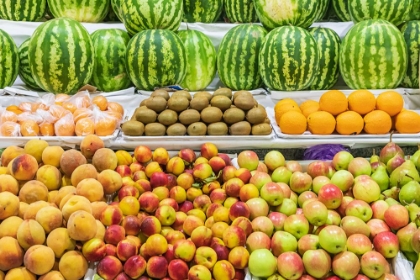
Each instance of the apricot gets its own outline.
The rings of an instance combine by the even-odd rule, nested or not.
[[[41,182],[35,180],[31,180],[31,181],[26,182],[22,187],[19,192],[19,200],[27,203],[30,204],[34,202],[42,200],[44,201],[48,201],[48,188]]]
[[[60,210],[56,207],[51,206],[47,206],[39,210],[35,218],[38,223],[42,226],[44,230],[47,234],[51,232],[53,230],[57,228],[62,226],[63,220],[62,214]]]
[[[18,156],[25,154],[25,153],[24,149],[18,146],[8,146],[3,152],[1,156],[1,164],[3,167],[7,167],[8,165],[12,160]]]
[[[26,280],[36,280],[36,275],[34,274],[24,267],[18,267],[10,270],[9,270],[5,276],[4,280],[12,280],[19,279]]]
[[[83,210],[89,213],[90,214],[92,214],[92,209],[90,201],[86,198],[82,196],[77,195],[73,195],[67,201],[62,208],[62,213],[65,220],[68,221],[68,220],[73,213],[79,210]]]
[[[32,155],[36,159],[38,163],[41,163],[42,161],[42,155],[45,148],[49,146],[48,142],[44,141],[46,140],[36,139],[31,139],[25,144],[24,149],[25,153]]]
[[[52,204],[56,205],[55,202],[56,199],[58,195],[59,191],[57,190],[52,190],[54,191],[49,191],[48,196],[48,202]]]
[[[62,186],[58,191],[58,192],[57,196],[56,196],[54,201],[57,206],[60,206],[61,202],[62,199],[67,195],[71,193],[74,194],[76,193],[76,188],[73,186]]]
[[[86,158],[84,157],[82,153],[74,149],[70,149],[70,150],[65,151],[62,155],[60,159],[60,166],[62,170],[65,175],[70,176],[77,167],[81,165],[86,164],[87,162]]]
[[[61,272],[54,270],[51,271],[43,275],[38,278],[40,280],[65,280],[64,276],[61,273]]]
[[[94,134],[90,134],[90,135],[85,136],[83,140],[81,141],[80,148],[82,154],[88,159],[92,159],[96,151],[100,149],[105,147],[105,145],[102,139],[98,136]]]
[[[77,241],[86,241],[92,238],[96,235],[97,230],[96,221],[92,214],[87,212],[83,210],[79,210],[73,213],[72,213],[67,222],[67,227],[69,234],[71,238]]]
[[[95,201],[91,203],[92,211],[92,215],[96,218],[94,219],[99,219],[101,214],[105,209],[108,205],[105,201]]]
[[[99,201],[103,199],[104,195],[104,191],[102,186],[100,182],[99,182],[95,179],[92,178],[88,178],[83,180],[77,185],[76,190],[76,194],[79,195],[86,197],[90,202]]]
[[[42,165],[38,170],[36,174],[36,180],[41,182],[46,186],[49,191],[57,190],[60,188],[62,180],[62,176],[58,168],[52,165]]]
[[[5,236],[9,236],[15,238],[17,238],[17,231],[20,225],[23,221],[23,219],[17,216],[12,216],[4,220],[0,223],[0,238],[4,237]]]
[[[71,183],[71,177],[66,175],[62,176],[62,186],[69,186],[73,185]]]
[[[38,163],[36,159],[32,155],[26,154],[22,154],[13,159],[8,165],[8,169],[11,176],[12,175],[16,180],[23,181],[28,181],[34,179],[35,176],[38,169]]]
[[[18,267],[22,264],[23,260],[23,255],[24,253],[18,242],[15,238],[7,236],[0,238],[0,271],[6,271],[10,269]]]
[[[58,146],[48,146],[43,150],[42,157],[42,162],[46,165],[51,165],[57,168],[60,168],[60,161],[61,157],[64,152],[64,150],[62,147]]]
[[[96,179],[98,175],[98,173],[95,167],[91,164],[84,164],[79,166],[73,171],[73,172],[71,176],[71,183],[73,186],[77,186],[81,181],[87,178],[91,178]]]
[[[19,206],[19,211],[18,216],[23,219],[24,219],[24,216],[28,207],[29,207],[29,204],[25,202],[20,201]]]
[[[32,220],[24,220],[20,226],[19,227],[17,233],[17,239],[21,247],[26,250],[30,247],[34,245],[39,245],[44,243],[45,241],[45,232],[41,225],[35,220],[30,219]]]
[[[60,227],[55,229],[50,232],[47,238],[46,242],[47,246],[51,248],[52,249],[54,253],[56,258],[61,258],[64,253],[68,251],[74,250],[76,245],[76,241],[70,238],[67,228]]]
[[[98,176],[97,180],[102,184],[104,191],[105,194],[112,194],[117,191],[122,187],[122,179],[120,175],[118,173],[113,170],[105,170],[98,174]]]
[[[105,226],[100,222],[101,221],[97,219],[96,222],[97,227],[97,231],[94,238],[98,238],[102,240],[104,240],[104,238],[106,230]]]
[[[37,201],[28,205],[23,218],[24,220],[31,219],[35,219],[36,216],[39,210],[50,205],[48,202],[44,201]]]
[[[9,192],[5,191],[7,192],[1,192],[0,195],[0,221],[5,219],[9,217],[18,215],[19,211],[19,198],[15,195],[13,193]]]
[[[7,191],[12,193],[15,195],[17,195],[19,191],[19,184],[17,180],[12,176],[8,174],[1,174],[0,177],[0,192],[4,192]]]
[[[33,273],[37,275],[41,275],[49,272],[53,268],[55,260],[55,256],[52,249],[44,245],[34,245],[27,250],[23,258],[24,264],[27,269]]]
[[[108,148],[101,148],[96,151],[92,159],[92,163],[96,168],[99,172],[109,169],[114,171],[118,164],[118,159],[114,151]]]
[[[87,261],[81,252],[75,251],[67,251],[61,258],[59,262],[59,270],[66,280],[77,280],[84,277],[88,269],[88,265]]]

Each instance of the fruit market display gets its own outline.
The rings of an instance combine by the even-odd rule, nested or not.
[[[238,91],[233,94],[231,90],[227,88],[220,88],[212,94],[206,91],[197,92],[193,95],[186,91],[177,91],[170,95],[166,90],[162,89],[154,91],[149,98],[143,100],[139,106],[134,112],[130,120],[123,123],[121,127],[123,133],[127,136],[162,136],[166,135],[171,136],[238,135],[269,135],[273,132],[269,118],[268,120],[266,109],[256,101],[251,93],[247,91]]]

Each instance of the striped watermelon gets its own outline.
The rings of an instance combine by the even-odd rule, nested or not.
[[[351,18],[349,8],[349,0],[331,0],[333,8],[337,16],[341,21],[346,22],[351,21]]]
[[[267,33],[267,31],[261,26],[253,24],[241,24],[229,30],[223,38],[219,47],[217,59],[217,67],[220,79],[224,85],[234,90],[250,90],[258,88],[262,85],[262,80],[259,74],[258,65],[259,54],[262,42]]]
[[[420,0],[413,0],[413,7],[411,11],[410,12],[409,16],[409,20],[420,20]]]
[[[333,30],[329,28],[317,27],[313,28],[310,28],[309,31],[316,41],[319,52],[319,66],[317,74],[315,74],[315,78],[310,87],[311,90],[326,90],[332,88],[336,83],[338,79],[339,73],[339,60],[340,46],[341,40],[338,34]]]
[[[0,18],[2,19],[16,21],[38,21],[44,16],[46,8],[46,0],[0,0]]]
[[[235,23],[247,23],[258,22],[258,17],[254,5],[253,0],[225,0],[224,7],[226,15],[230,22]]]
[[[178,36],[183,41],[186,52],[187,62],[186,74],[185,77],[180,84],[183,88],[186,88],[192,91],[204,90],[212,81],[216,72],[216,58],[217,56],[215,48],[209,38],[202,32],[194,30],[178,31]]]
[[[186,22],[193,22],[212,23],[217,21],[222,12],[223,6],[223,0],[183,0],[184,16]]]
[[[401,82],[407,70],[407,48],[402,33],[392,24],[384,20],[367,20],[356,24],[351,28],[342,41],[340,53],[339,64],[341,75],[348,86],[353,89],[391,89],[397,87]]]
[[[125,0],[120,2],[121,4],[121,15],[123,19],[123,22],[129,34],[133,35],[140,31],[148,29],[168,29],[172,31],[177,31],[182,21],[183,9],[183,4],[182,0]]]
[[[121,0],[111,0],[111,8],[114,12],[115,14],[122,23],[123,21],[123,20],[121,12]]]
[[[293,26],[283,26],[273,30],[264,38],[259,57],[259,65],[260,73],[265,84],[269,88],[273,90],[290,91],[295,91],[304,89],[310,86],[314,79],[319,67],[319,54],[316,41],[310,33],[305,29]]]
[[[329,7],[330,1],[331,0],[318,0],[319,4],[318,9],[316,13],[317,13],[317,17],[315,18],[315,22],[321,21],[327,13]]]
[[[80,23],[72,19],[64,18],[57,18],[46,22],[37,27],[30,41],[28,53],[31,70],[34,79],[40,88],[48,92],[74,94],[83,86],[88,83],[91,77],[94,64],[94,51],[92,41],[88,32]]]
[[[350,0],[349,3],[349,10],[352,21],[356,23],[364,20],[371,19],[382,19],[390,22],[396,25],[398,25],[409,19],[409,15],[411,10],[413,6],[413,0]]]
[[[0,89],[13,85],[18,75],[19,67],[19,56],[18,49],[15,43],[10,35],[1,29],[0,30]]]
[[[22,81],[29,87],[33,89],[39,90],[41,89],[37,84],[34,79],[32,75],[29,63],[28,52],[30,38],[28,38],[20,45],[19,50],[19,61],[20,59],[19,75]]]
[[[127,47],[126,64],[126,68],[130,78],[134,84],[138,89],[149,90],[154,90],[155,87],[160,87],[178,84],[185,78],[187,61],[185,48],[181,39],[173,32],[169,30],[159,29],[140,31],[130,41]]]
[[[273,29],[280,26],[291,25],[306,28],[310,27],[320,16],[320,12],[321,8],[324,4],[325,0],[319,0],[315,1],[311,0],[254,0],[254,4],[256,9],[257,14],[262,24],[268,29]]]
[[[48,0],[49,9],[55,18],[64,17],[70,18],[80,22],[87,22],[96,23],[102,21],[106,16],[109,10],[110,4],[110,0]]]
[[[128,88],[131,83],[125,68],[126,60],[125,58],[126,54],[126,48],[130,38],[126,31],[119,29],[101,29],[92,33],[91,36],[94,48],[94,68],[90,84],[95,86],[100,90],[106,92],[116,91]]]
[[[408,21],[401,27],[401,31],[404,37],[407,46],[408,54],[408,66],[406,74],[402,82],[402,87],[413,88],[419,88],[419,64],[420,42],[420,21],[416,20],[412,21]]]

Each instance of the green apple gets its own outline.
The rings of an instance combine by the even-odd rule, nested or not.
[[[258,277],[263,277],[265,278],[270,276],[274,274],[277,270],[277,258],[273,256],[273,255],[269,250],[265,249],[257,249],[251,253],[249,260],[249,270],[252,275]]]
[[[343,229],[337,226],[333,225],[328,225],[320,231],[319,236],[319,241],[322,248],[328,252],[332,254],[336,254],[341,252],[345,250],[347,241],[347,237],[346,234]]]

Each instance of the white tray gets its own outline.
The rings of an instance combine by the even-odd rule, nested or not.
[[[257,89],[248,91],[253,95],[267,94],[267,91],[265,89],[261,88]],[[153,91],[138,90],[138,93],[143,95],[147,95],[149,96],[151,95]],[[212,94],[215,92],[211,90],[207,91]],[[197,92],[192,92],[191,90],[191,95],[193,95]],[[237,91],[232,91],[232,93],[235,93]],[[173,92],[169,92],[169,95],[173,94],[171,93]]]

